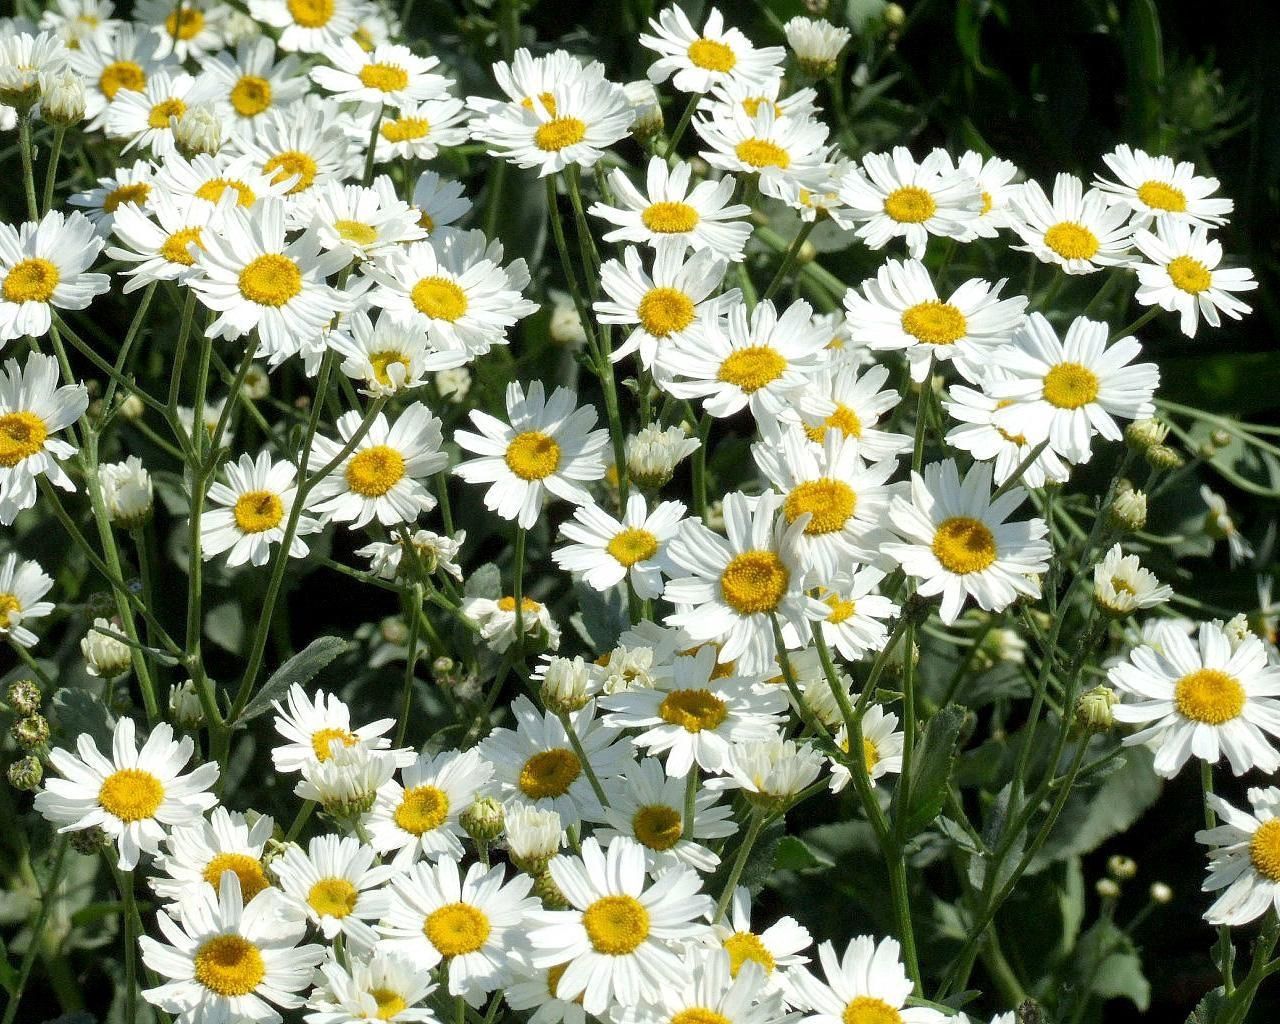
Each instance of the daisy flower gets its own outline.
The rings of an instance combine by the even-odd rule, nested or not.
[[[865,767],[872,784],[888,773],[901,774],[903,761],[904,733],[897,729],[899,719],[893,712],[886,712],[880,705],[872,703],[861,718],[862,754]],[[831,763],[830,792],[839,793],[848,785],[852,777],[848,767],[833,759]],[[841,724],[834,741],[847,756],[850,752],[848,730]]]
[[[823,755],[810,743],[798,742],[775,735],[768,738],[736,743],[730,749],[724,767],[725,775],[706,781],[706,787],[713,791],[741,789],[749,804],[774,809],[785,806],[817,778],[823,764]]]
[[[179,206],[193,205],[216,206],[226,196],[241,208],[249,209],[262,199],[270,197],[283,197],[287,192],[287,183],[279,183],[261,172],[249,156],[232,156],[225,149],[216,155],[199,154],[189,160],[178,153],[169,155],[154,174],[152,185],[155,194],[166,194]]]
[[[650,688],[624,690],[601,698],[601,706],[610,712],[603,721],[611,728],[641,730],[631,741],[652,755],[666,754],[666,772],[671,778],[684,779],[695,763],[705,771],[715,773],[723,771],[733,744],[774,737],[787,704],[786,694],[775,687],[761,687],[752,678],[727,675],[717,671],[715,646],[703,645],[692,657],[676,656],[667,674]]]
[[[961,481],[954,459],[925,466],[923,475],[912,472],[910,499],[895,497],[890,505],[889,522],[904,542],[882,544],[882,552],[900,563],[905,573],[920,580],[917,593],[925,597],[942,594],[940,617],[947,626],[956,622],[966,598],[973,598],[984,611],[998,611],[1010,605],[1020,595],[1037,598],[1040,586],[1034,577],[1046,571],[1052,551],[1043,519],[1007,522],[1007,517],[1026,499],[1026,492],[1018,486],[991,500],[991,465],[976,462]]]
[[[537,968],[568,964],[556,987],[559,998],[571,999],[580,994],[584,1010],[598,1016],[614,1003],[632,1007],[641,999],[656,1001],[663,989],[680,984],[685,971],[677,944],[699,939],[708,928],[698,920],[713,911],[711,898],[699,892],[701,882],[694,871],[682,865],[673,866],[651,885],[646,884],[644,847],[625,837],[613,838],[605,852],[594,837],[583,841],[581,857],[553,856],[548,869],[555,884],[572,908],[564,911],[533,910],[528,916],[530,960]]]
[[[742,174],[758,174],[758,187],[763,194],[777,198],[786,198],[789,184],[799,182],[815,187],[825,179],[824,165],[828,151],[827,142],[828,128],[822,121],[807,117],[778,116],[772,103],[763,103],[752,116],[739,106],[726,116],[695,120],[694,128],[710,148],[700,154],[713,167]]]
[[[1196,175],[1194,163],[1184,161],[1176,162],[1168,156],[1153,156],[1122,143],[1113,152],[1102,155],[1102,159],[1118,181],[1097,176],[1093,185],[1104,194],[1105,200],[1129,212],[1134,227],[1143,228],[1155,221],[1166,227],[1178,223],[1206,228],[1223,224],[1233,209],[1232,199],[1212,197],[1219,187],[1218,179]]]
[[[61,38],[72,52],[90,43],[106,43],[124,23],[120,19],[114,18],[114,4],[107,0],[58,0],[55,4],[42,12],[38,26],[41,30],[54,33]]]
[[[779,76],[786,51],[781,47],[756,48],[739,29],[725,27],[723,15],[717,8],[711,8],[701,33],[696,30],[683,10],[678,5],[670,5],[649,21],[652,34],[641,33],[639,43],[661,55],[649,68],[648,79],[657,85],[671,78],[675,89],[682,92],[705,93],[713,86],[733,79],[760,82]]]
[[[680,986],[662,986],[655,1002],[641,1004],[635,1012],[636,1021],[646,1024],[665,1024],[672,1021],[714,1020],[718,1024],[779,1024],[791,1018],[784,1013],[782,992],[770,986],[764,970],[757,965],[731,974],[729,955],[724,950],[697,950]]]
[[[182,775],[195,747],[190,736],[175,742],[172,728],[166,722],[155,725],[140,751],[136,744],[134,722],[123,716],[114,727],[110,758],[103,756],[91,735],[82,732],[77,740],[77,756],[59,747],[50,748],[49,760],[62,778],[49,778],[35,799],[35,809],[64,833],[99,827],[117,844],[119,869],[130,872],[137,864],[141,852],[155,854],[168,828],[193,823],[218,801],[210,791],[219,774],[217,762],[207,762]]]
[[[77,48],[68,52],[68,63],[84,80],[86,95],[86,130],[94,131],[103,128],[110,104],[120,92],[143,90],[152,74],[162,67],[171,66],[172,61],[161,58],[157,53],[162,45],[158,35],[130,22],[119,23],[111,35],[103,39],[87,39]]]
[[[793,408],[783,410],[779,418],[781,424],[797,416],[811,444],[822,445],[827,433],[834,430],[843,437],[857,442],[859,454],[868,461],[875,462],[902,454],[911,449],[912,439],[907,435],[879,429],[876,424],[900,403],[901,397],[896,389],[883,389],[889,375],[888,367],[873,364],[862,370],[855,364],[821,366],[807,381]]]
[[[176,906],[190,889],[206,885],[218,890],[223,872],[232,871],[239,881],[242,898],[246,903],[271,884],[266,875],[262,862],[266,844],[273,834],[274,822],[270,816],[257,816],[250,825],[243,814],[220,807],[214,807],[208,818],[172,828],[165,839],[163,848],[155,854],[153,866],[156,872],[147,880],[156,895]]]
[[[834,25],[825,20],[811,19],[797,16],[788,20],[784,26],[784,33],[803,71],[816,78],[834,73],[840,53],[851,38],[851,31],[843,26]]]
[[[597,202],[587,212],[618,226],[603,236],[605,242],[635,242],[658,248],[674,247],[680,251],[709,249],[730,262],[743,260],[745,244],[753,229],[747,219],[751,208],[742,204],[731,204],[737,181],[732,175],[698,182],[690,189],[691,165],[681,160],[670,168],[664,158],[655,156],[650,159],[646,175],[645,192],[641,193],[620,168],[609,174],[609,183],[619,207]]]
[[[1015,215],[1012,226],[1026,244],[1012,249],[1033,253],[1042,262],[1056,264],[1067,274],[1090,274],[1104,267],[1129,266],[1136,258],[1131,254],[1133,227],[1127,224],[1129,210],[1121,204],[1108,205],[1106,195],[1094,188],[1085,193],[1081,180],[1063,172],[1055,177],[1052,201],[1036,181],[1027,181],[1013,200]]]
[[[528,597],[522,597],[520,615],[516,615],[516,603],[513,596],[509,595],[496,599],[468,598],[463,601],[461,611],[465,617],[476,623],[481,637],[496,654],[504,653],[517,638],[517,631],[522,625],[524,636],[536,639],[545,637],[547,649],[553,651],[559,647],[560,631],[545,605]]]
[[[177,201],[166,191],[157,191],[148,212],[130,204],[117,209],[112,229],[120,244],[109,246],[106,251],[107,256],[130,266],[118,273],[127,279],[121,290],[126,294],[159,280],[186,282],[198,273],[195,252],[203,247],[204,233],[220,214],[219,207],[199,201]]]
[[[994,423],[1012,436],[1021,435],[1033,444],[1048,438],[1051,447],[1073,464],[1087,462],[1091,455],[1091,439],[1095,433],[1112,442],[1123,438],[1115,418],[1140,419],[1154,415],[1153,394],[1159,382],[1159,369],[1154,363],[1132,363],[1142,350],[1136,338],[1128,335],[1108,345],[1108,325],[1077,316],[1061,341],[1044,315],[1032,312],[1000,355],[1001,377],[989,376],[985,390],[992,398],[1013,400],[995,413]]]
[[[670,574],[674,568],[666,555],[666,547],[684,520],[686,505],[677,501],[661,502],[650,514],[643,495],[633,492],[629,496],[621,522],[595,504],[575,507],[572,521],[561,524],[561,533],[573,543],[553,551],[553,559],[560,568],[580,574],[591,588],[605,592],[627,580],[638,597],[648,599],[660,597],[663,587],[662,573]]]
[[[651,424],[626,438],[625,454],[629,477],[644,489],[657,490],[670,481],[678,465],[701,447],[701,442],[695,437],[689,437],[682,424],[663,429],[657,424]]]
[[[796,969],[789,978],[797,1004],[812,1011],[803,1018],[803,1024],[842,1024],[846,1022],[899,1021],[903,1024],[946,1024],[949,1018],[937,1010],[925,1007],[905,1007],[914,987],[901,962],[899,942],[886,938],[877,943],[873,937],[864,935],[853,938],[842,957],[838,956],[832,943],[824,942],[817,949],[825,978],[823,982],[803,968]]]
[[[745,886],[734,888],[727,919],[713,923],[709,940],[728,954],[730,974],[736,978],[747,963],[756,964],[766,977],[766,991],[779,992],[790,1001],[784,980],[791,970],[809,961],[801,952],[812,944],[811,934],[791,916],[785,916],[758,932],[753,931],[750,893]]]
[[[784,79],[779,76],[762,81],[730,80],[712,87],[710,96],[700,101],[697,109],[709,115],[712,120],[731,117],[733,112],[740,109],[750,118],[754,118],[762,106],[771,108],[776,116],[800,119],[809,119],[818,112],[815,102],[817,94],[813,88],[798,89],[783,96]]]
[[[349,819],[363,815],[374,805],[377,792],[392,776],[397,766],[404,763],[405,756],[412,758],[413,750],[376,750],[364,744],[345,745],[331,742],[329,758],[304,764],[301,769],[301,779],[294,787],[294,796],[320,804],[331,817]]]
[[[501,988],[513,974],[513,952],[526,946],[527,916],[541,904],[537,898],[528,896],[534,880],[521,873],[504,882],[504,866],[488,868],[478,863],[470,864],[464,877],[460,876],[458,863],[447,857],[435,864],[420,862],[390,882],[387,914],[378,926],[380,952],[407,957],[420,972],[429,971],[444,960],[450,995],[461,995],[471,1005],[480,1005],[485,993]]]
[[[0,96],[10,110],[20,106],[26,113],[39,100],[46,78],[65,68],[69,52],[61,39],[49,32],[34,33],[28,21],[9,24],[0,45]]]
[[[28,221],[16,228],[0,222],[0,344],[26,336],[37,338],[47,334],[51,325],[51,307],[70,310],[85,309],[94,298],[110,288],[108,275],[86,272],[101,251],[104,243],[95,231],[93,223],[78,211],[65,215],[59,211],[50,211],[39,221]]]
[[[274,183],[285,186],[287,196],[297,196],[317,184],[359,176],[359,151],[352,143],[347,133],[346,120],[332,101],[309,96],[285,109],[273,108],[263,113],[256,125],[253,137],[233,140],[237,152],[250,156],[252,164]]]
[[[1258,283],[1248,268],[1219,267],[1223,256],[1222,243],[1208,237],[1208,228],[1179,222],[1161,222],[1155,234],[1142,230],[1135,232],[1134,243],[1146,260],[1135,267],[1138,278],[1137,301],[1144,306],[1157,305],[1180,316],[1180,328],[1187,337],[1194,337],[1201,317],[1213,328],[1221,325],[1220,313],[1237,320],[1253,310],[1230,293],[1257,289]]]
[[[232,8],[215,0],[139,0],[133,7],[134,22],[149,26],[158,40],[157,56],[172,57],[181,63],[189,59],[198,60],[219,50],[225,45],[224,27]]]
[[[139,160],[130,165],[121,165],[114,168],[112,176],[98,178],[96,187],[71,195],[68,199],[69,205],[79,208],[94,225],[99,234],[107,238],[111,233],[116,212],[122,207],[143,210],[148,209],[152,193],[153,164],[145,160]]]
[[[286,706],[275,700],[272,704],[277,713],[274,722],[275,730],[289,742],[272,748],[273,765],[278,773],[300,772],[304,767],[328,761],[336,743],[343,747],[362,746],[374,751],[388,750],[391,740],[383,735],[396,725],[395,719],[383,719],[352,729],[349,707],[335,695],[318,690],[313,700],[307,696],[301,685],[294,683],[286,693]],[[415,756],[412,751],[395,751],[398,765],[403,767],[413,763]]]
[[[332,959],[318,967],[321,976],[306,1005],[310,1012],[303,1016],[309,1024],[357,1024],[369,1020],[385,1021],[394,1024],[438,1024],[438,1019],[429,1007],[421,1005],[436,987],[430,976],[421,973],[406,958],[375,951],[368,960],[355,957],[349,959],[346,966]]]
[[[41,600],[53,586],[53,579],[45,573],[39,563],[33,560],[25,560],[19,563],[17,553],[9,552],[0,563],[0,638],[24,648],[33,648],[38,638],[22,623],[49,615],[57,607],[54,603]],[[0,424],[0,438],[4,427]]]
[[[604,478],[603,450],[609,441],[607,430],[592,430],[597,418],[594,407],[575,408],[576,393],[559,386],[547,401],[542,381],[531,382],[527,396],[520,382],[510,382],[505,393],[509,425],[477,409],[469,415],[480,433],[457,430],[454,441],[463,449],[478,457],[455,466],[453,472],[470,484],[490,484],[484,499],[486,508],[526,529],[532,527],[540,514],[546,492],[580,506],[595,502],[583,484]]]
[[[356,310],[345,321],[346,330],[336,330],[328,335],[328,345],[344,358],[340,368],[345,375],[363,383],[361,393],[374,397],[394,394],[419,387],[426,383],[425,372],[439,367],[439,358],[430,347],[425,328],[419,324],[404,321],[384,312],[379,312],[377,322],[372,321],[364,310]]]
[[[946,444],[969,453],[978,461],[992,463],[994,483],[998,486],[1003,484],[1035,449],[1025,435],[1012,433],[1000,426],[1001,412],[1015,403],[1013,399],[996,399],[979,390],[956,384],[949,387],[948,396],[942,404],[948,415],[959,423],[946,434]],[[1054,448],[1051,440],[1024,470],[1020,481],[1032,490],[1043,487],[1046,482],[1063,483],[1070,477],[1070,468]],[[1007,375],[997,365],[986,367],[987,379],[1001,380]]]
[[[528,1018],[530,1024],[586,1024],[586,1013],[578,1000],[565,1000],[558,997],[558,985],[567,965],[557,965],[543,969],[536,969],[522,962],[518,966],[516,976],[503,990],[503,998],[509,1008],[518,1011],[533,1011]]]
[[[463,579],[463,570],[458,561],[458,553],[466,538],[466,530],[459,530],[451,537],[443,536],[427,530],[418,530],[409,535],[408,542],[415,554],[409,562],[417,561],[429,575],[438,571],[446,573],[460,583]],[[406,548],[404,537],[398,535],[388,542],[375,542],[356,550],[356,555],[370,559],[370,572],[385,579],[394,580],[399,574]],[[416,566],[409,565],[409,572],[416,572]]]
[[[1141,566],[1138,555],[1123,555],[1121,545],[1117,542],[1093,568],[1093,594],[1095,603],[1108,614],[1118,617],[1126,616],[1138,610],[1146,610],[1167,602],[1174,595],[1171,587],[1161,584],[1155,575]]]
[[[275,43],[268,35],[239,40],[234,52],[223,52],[203,61],[191,97],[192,102],[211,103],[230,136],[252,135],[263,114],[274,108],[286,108],[306,94],[309,85],[305,74],[301,74],[297,58],[288,55],[277,61]]]
[[[125,153],[137,148],[149,150],[153,157],[162,158],[176,152],[172,127],[187,110],[189,95],[194,85],[194,79],[180,70],[159,69],[150,75],[142,90],[120,91],[105,112],[105,132],[108,137],[126,140]]]
[[[270,27],[281,29],[278,44],[282,50],[308,53],[321,53],[329,47],[338,45],[355,34],[365,6],[362,0],[249,0],[249,12],[254,19]]]
[[[510,63],[503,61],[494,62],[492,70],[496,84],[507,97],[507,101],[479,96],[469,96],[466,101],[469,108],[482,115],[509,105],[518,105],[530,110],[536,97],[548,111],[555,113],[552,89],[568,81],[602,82],[606,77],[604,65],[597,61],[587,61],[564,50],[556,50],[536,57],[527,49],[522,47],[516,50]]]
[[[1196,833],[1196,842],[1212,847],[1209,853],[1209,869],[1202,891],[1220,893],[1204,917],[1212,925],[1240,926],[1255,920],[1274,906],[1280,911],[1280,787],[1248,789],[1249,811],[1238,809],[1216,794],[1209,794],[1206,798],[1210,809],[1222,818],[1222,824]]]
[[[309,920],[319,928],[327,941],[332,942],[340,933],[363,948],[371,948],[376,938],[368,921],[378,919],[386,909],[387,901],[381,886],[396,872],[394,866],[374,864],[375,850],[354,836],[322,835],[311,838],[305,851],[295,843],[288,844],[281,855],[272,861],[271,868],[283,892],[297,902]]]
[[[968,230],[957,239],[962,243],[981,238],[997,238],[999,229],[1012,229],[1015,217],[1012,205],[1022,186],[1013,182],[1020,172],[1012,162],[996,157],[986,157],[974,151],[966,151],[955,162],[958,170],[974,179],[979,187],[981,199],[980,213],[970,224]],[[943,150],[935,150],[940,156],[945,155],[949,166],[951,157]]]
[[[257,567],[268,563],[272,545],[282,543],[297,493],[295,465],[287,461],[273,462],[270,453],[264,450],[256,458],[246,453],[225,467],[225,482],[217,481],[210,487],[209,498],[213,506],[206,510],[201,520],[202,557],[207,560],[228,551],[227,566],[234,567],[248,562]],[[304,558],[310,549],[302,537],[323,530],[322,522],[303,513],[298,518],[288,557]]]
[[[176,920],[163,910],[156,912],[157,924],[167,943],[145,935],[139,939],[144,964],[169,982],[142,991],[147,1001],[185,1021],[237,1020],[257,1024],[278,1024],[282,1018],[271,1004],[288,1010],[302,1005],[301,991],[309,986],[314,968],[325,958],[323,945],[299,945],[306,932],[306,919],[278,889],[267,888],[245,903],[237,876],[229,871],[223,874],[218,891],[206,886],[193,887],[178,904]]]
[[[1107,680],[1127,700],[1111,708],[1117,722],[1140,724],[1141,730],[1123,739],[1126,745],[1149,744],[1155,747],[1154,771],[1166,778],[1174,777],[1192,755],[1212,765],[1225,754],[1235,776],[1254,769],[1270,773],[1280,767],[1280,756],[1268,736],[1280,738],[1280,667],[1270,666],[1261,640],[1250,634],[1234,649],[1224,630],[1214,623],[1201,623],[1195,641],[1176,629],[1165,627],[1159,635],[1160,651],[1146,644],[1131,651],[1126,661],[1111,668]]]
[[[894,237],[904,238],[910,258],[923,259],[929,235],[958,238],[968,233],[981,212],[982,200],[976,180],[967,173],[955,169],[946,153],[934,151],[917,163],[906,147],[895,147],[891,154],[870,153],[863,157],[861,168],[854,166],[839,180],[839,198],[850,210],[850,216],[861,225],[855,233],[872,249],[881,249]]]
[[[838,651],[842,658],[851,662],[859,661],[869,652],[883,650],[889,634],[885,621],[900,615],[900,607],[876,591],[885,574],[881,569],[871,566],[860,566],[849,572],[837,572],[823,580],[820,599],[828,608],[827,616],[821,620],[821,630],[826,643]]]
[[[678,608],[665,622],[685,629],[696,642],[719,642],[719,662],[735,662],[743,672],[762,672],[770,669],[776,655],[772,618],[791,625],[800,635],[808,635],[807,621],[825,618],[828,608],[805,592],[806,572],[803,560],[803,532],[810,520],[802,517],[790,523],[775,514],[783,507],[785,498],[770,491],[754,501],[738,491],[724,497],[725,539],[696,520],[688,520],[668,546],[668,557],[689,575],[669,580],[662,596]]]
[[[452,224],[464,216],[471,209],[472,203],[465,195],[465,189],[461,182],[443,178],[436,172],[428,170],[422,172],[413,187],[412,205],[418,212],[420,226],[429,233],[439,228]]]
[[[397,111],[390,115],[385,114],[379,126],[375,149],[375,162],[382,163],[406,159],[432,160],[445,148],[461,145],[467,141],[469,133],[466,123],[467,115],[463,101],[453,97],[443,97],[418,103],[402,103]]]
[[[993,284],[973,278],[958,286],[945,301],[941,299],[923,263],[916,260],[901,261],[885,260],[874,279],[863,281],[861,294],[851,287],[843,297],[852,341],[878,351],[906,349],[912,381],[923,382],[934,363],[953,359],[973,365],[990,363],[994,351],[1006,343],[1023,319],[1028,300],[1023,295],[1001,300],[998,295],[1006,282],[1002,279]]]
[[[368,103],[399,108],[443,95],[451,80],[430,72],[440,64],[438,57],[418,57],[407,46],[389,43],[380,44],[368,52],[354,40],[349,38],[325,48],[322,55],[333,66],[318,65],[310,71],[311,79],[342,102]]]
[[[54,435],[75,423],[88,408],[88,392],[83,384],[58,386],[60,377],[57,361],[54,356],[32,353],[23,368],[13,359],[7,360],[0,374],[0,524],[11,525],[19,512],[35,505],[38,476],[43,474],[56,486],[73,493],[75,485],[58,463],[74,455],[77,449]]]
[[[1207,507],[1207,513],[1205,519],[1205,530],[1213,539],[1227,539],[1230,561],[1233,567],[1241,562],[1254,557],[1254,549],[1240,532],[1225,500],[1206,485],[1200,487],[1200,497]]]

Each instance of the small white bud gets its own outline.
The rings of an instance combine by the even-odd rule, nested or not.
[[[116,633],[122,632],[118,624],[105,618],[97,618],[80,644],[88,674],[105,679],[114,679],[129,671],[132,664],[132,656],[129,646],[99,630],[109,630]]]
[[[221,148],[223,139],[223,125],[216,112],[211,106],[199,104],[187,108],[178,119],[173,131],[174,143],[184,156],[191,158],[201,154],[216,155]]]
[[[180,684],[170,685],[168,701],[169,714],[172,721],[183,729],[194,729],[204,722],[204,711],[193,680],[188,679]]]
[[[653,84],[647,80],[639,80],[624,84],[624,92],[633,112],[634,118],[631,129],[633,135],[642,141],[646,140],[662,131],[664,127],[664,118],[657,92]]]
[[[138,527],[150,517],[154,502],[153,484],[149,474],[137,456],[130,456],[123,463],[103,464],[99,470],[99,477],[109,517],[114,525],[126,528]]]
[[[85,115],[86,97],[83,79],[68,67],[57,72],[43,77],[43,99],[41,105],[41,113],[45,121],[57,126],[66,127],[79,122]]]

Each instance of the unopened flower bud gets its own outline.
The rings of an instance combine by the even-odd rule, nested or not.
[[[784,25],[784,33],[802,71],[813,78],[824,78],[834,73],[837,67],[839,54],[851,37],[849,29],[822,20],[794,17]]]
[[[404,646],[408,640],[408,628],[405,622],[399,616],[389,616],[380,621],[379,630],[382,641],[397,646]]]
[[[513,862],[519,870],[537,877],[546,870],[548,862],[560,850],[560,842],[563,829],[559,814],[553,810],[516,806],[506,814],[505,827],[507,846]]]
[[[1145,493],[1139,490],[1131,490],[1117,496],[1112,503],[1109,512],[1109,517],[1113,526],[1126,531],[1133,532],[1140,530],[1145,526],[1147,518],[1147,501]]]
[[[639,141],[644,142],[661,132],[664,127],[664,118],[655,86],[646,79],[626,83],[623,87],[624,93],[633,113],[631,132]]]
[[[456,667],[455,661],[452,658],[442,655],[433,660],[431,668],[432,674],[437,680],[449,677]]]
[[[107,464],[100,467],[99,477],[109,518],[114,525],[129,529],[142,525],[151,517],[154,503],[154,493],[151,477],[137,456],[129,456],[124,462]]]
[[[465,831],[478,843],[491,843],[502,834],[505,816],[502,804],[492,797],[479,797],[460,815],[459,822]]]
[[[36,790],[40,785],[43,779],[43,767],[40,760],[32,755],[27,755],[11,763],[8,768],[7,773],[8,780],[11,786],[19,791],[28,792]]]
[[[269,396],[270,392],[270,380],[267,372],[259,363],[252,363],[246,372],[241,390],[242,394],[251,401],[259,401]]]
[[[50,725],[45,717],[37,713],[16,720],[12,725],[11,733],[16,743],[26,750],[33,750],[46,744],[50,736]]]
[[[1120,881],[1129,880],[1136,876],[1138,868],[1136,863],[1132,858],[1118,854],[1110,857],[1107,862],[1107,868],[1112,877]]]
[[[81,641],[80,646],[89,674],[104,679],[114,679],[126,673],[132,667],[132,656],[130,648],[124,643],[103,631],[120,632],[119,624],[105,618],[96,618],[92,627]]]
[[[128,421],[137,421],[142,417],[145,411],[145,406],[141,398],[135,394],[130,393],[121,400],[119,407],[119,414]]]
[[[1103,685],[1099,685],[1080,696],[1076,702],[1074,710],[1074,723],[1077,729],[1087,733],[1104,733],[1113,727],[1114,721],[1113,705],[1119,701],[1118,695],[1111,689]]]
[[[1117,899],[1120,895],[1121,890],[1119,884],[1112,878],[1105,877],[1098,880],[1095,886],[1097,893],[1101,898],[1109,900]]]
[[[39,711],[42,701],[42,694],[39,687],[32,679],[21,679],[10,684],[6,696],[7,703],[16,715],[25,716],[33,714]]]
[[[573,658],[553,658],[548,665],[542,681],[541,692],[542,703],[547,710],[557,715],[574,713],[585,706],[590,699],[590,670],[581,657]]]
[[[189,678],[182,683],[171,685],[169,692],[168,703],[171,720],[182,729],[193,729],[198,727],[204,722],[204,709],[199,697],[195,682]]]
[[[906,20],[906,13],[902,6],[896,3],[889,3],[885,7],[882,15],[885,23],[890,29],[895,30],[902,28]]]
[[[1146,452],[1147,461],[1154,468],[1164,470],[1172,470],[1180,467],[1185,463],[1182,455],[1175,449],[1167,445],[1160,444],[1151,446]]]
[[[223,125],[215,110],[210,105],[198,104],[187,108],[178,119],[173,129],[173,139],[178,150],[189,159],[202,154],[216,155],[222,147],[223,135]]]
[[[72,832],[69,836],[69,844],[74,851],[84,856],[93,856],[110,844],[110,838],[100,826],[92,826]]]
[[[544,908],[555,910],[565,910],[571,905],[564,895],[556,885],[549,871],[544,871],[535,878],[532,893],[542,901]]]
[[[1169,429],[1168,425],[1152,417],[1131,422],[1125,429],[1124,434],[1126,442],[1136,451],[1143,452],[1154,446],[1163,444],[1167,436]]]
[[[56,126],[65,127],[75,124],[85,117],[86,97],[83,78],[69,68],[65,68],[55,73],[44,77],[43,94],[40,113],[45,121]]]
[[[1215,446],[1220,449],[1226,447],[1231,443],[1232,435],[1226,430],[1220,428],[1215,430],[1210,434],[1210,439]]]
[[[437,392],[442,399],[456,404],[462,402],[470,390],[471,382],[470,371],[465,367],[458,367],[439,371],[435,374],[434,381]]]
[[[699,439],[689,437],[683,426],[674,426],[664,429],[655,423],[644,428],[626,439],[625,450],[628,474],[631,481],[644,489],[657,490],[670,481],[678,464],[700,447]]]
[[[1173,897],[1173,891],[1168,885],[1162,882],[1156,882],[1151,885],[1149,892],[1150,898],[1154,903],[1161,905],[1166,905],[1172,901]]]

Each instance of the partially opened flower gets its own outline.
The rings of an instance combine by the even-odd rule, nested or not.
[[[41,338],[50,331],[52,308],[79,310],[89,306],[94,297],[108,290],[111,283],[107,275],[87,272],[102,249],[104,242],[97,234],[91,221],[78,211],[67,215],[52,210],[39,221],[28,221],[16,228],[0,222],[0,349],[7,342],[26,336]]]

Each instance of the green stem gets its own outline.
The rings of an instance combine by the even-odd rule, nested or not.
[[[376,149],[382,119],[384,111],[384,105],[379,102],[377,110],[373,118],[363,175],[362,183],[367,189],[373,181]],[[317,398],[317,403],[322,395],[318,391]]]
[[[1160,306],[1151,306],[1133,322],[1113,333],[1108,340],[1109,344],[1120,338],[1131,335],[1158,315],[1160,311]]]
[[[692,840],[694,835],[696,812],[696,799],[698,790],[699,774],[699,767],[695,761],[690,766],[686,781],[684,801],[682,828],[682,838]]]
[[[1229,927],[1224,925],[1218,927],[1217,946],[1217,964],[1223,979],[1224,993],[1230,998],[1235,988],[1233,972],[1234,950]],[[1200,774],[1204,800],[1204,817],[1206,829],[1214,829],[1218,823],[1217,816],[1207,799],[1214,794],[1213,773],[1213,765],[1207,761],[1202,761]]]
[[[667,143],[667,156],[669,162],[673,162],[677,157],[676,150],[701,98],[701,94],[693,93]]]
[[[523,662],[525,641],[523,611],[523,579],[527,533],[524,527],[517,525],[513,548],[513,586],[512,593],[514,608],[517,658]]]
[[[770,299],[781,287],[795,262],[804,244],[818,223],[816,219],[804,223],[792,243],[788,248],[778,269],[764,293],[760,297],[761,301]]]
[[[124,965],[125,969],[124,1021],[137,1021],[136,1001],[138,992],[137,975],[137,951],[139,932],[136,925],[139,920],[134,894],[133,873],[120,870],[113,861],[114,847],[110,847],[103,854],[113,873],[122,900],[123,910]]]
[[[27,206],[28,220],[39,221],[39,216],[34,178],[34,158],[31,114],[27,112],[18,117],[19,146],[23,173],[23,180]]]
[[[764,814],[753,809],[746,834],[738,849],[723,891],[718,901],[712,924],[718,923],[723,917],[732,899],[736,887],[765,821]]]
[[[413,687],[421,628],[423,596],[421,584],[415,584],[410,596],[405,601],[412,601],[414,614],[409,615],[409,635],[400,712],[395,744],[398,749],[404,744],[412,702]]]
[[[572,749],[589,781],[596,798],[605,809],[609,806],[609,801],[605,790],[591,765],[586,752],[577,733],[570,716],[566,713],[561,712],[556,714],[563,727]]]
[[[67,130],[66,126],[58,125],[55,129],[49,157],[49,162],[46,173],[42,209],[47,213],[52,207],[58,164],[65,135]]]

